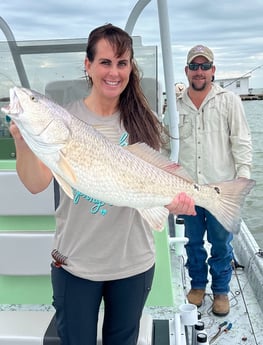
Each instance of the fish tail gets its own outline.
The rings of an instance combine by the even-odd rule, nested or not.
[[[217,202],[208,208],[207,208],[217,219],[224,227],[229,232],[237,233],[240,231],[241,217],[241,210],[243,206],[245,199],[247,195],[255,185],[255,181],[251,179],[243,178],[239,178],[234,180],[222,182],[213,187],[218,194]]]

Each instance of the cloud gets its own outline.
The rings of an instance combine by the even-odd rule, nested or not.
[[[175,81],[185,80],[184,73],[184,68],[187,52],[192,46],[201,43],[207,45],[214,51],[218,77],[222,75],[243,74],[263,64],[263,45],[262,24],[263,0],[253,0],[253,5],[246,0],[233,1],[225,0],[217,1],[193,0],[181,1],[167,0],[168,6],[170,30],[174,65]],[[86,37],[94,27],[109,22],[124,28],[130,13],[137,1],[133,0],[120,1],[116,0],[92,0],[86,1],[80,0],[58,1],[50,0],[43,1],[27,0],[4,1],[1,5],[1,15],[7,22],[11,28],[17,40]],[[149,2],[138,19],[133,34],[142,36],[143,45],[150,45],[157,44],[159,48],[159,62],[162,58],[158,18],[157,0]],[[262,87],[263,73],[263,67],[252,72],[251,87]],[[159,74],[162,79],[162,67],[160,62]]]

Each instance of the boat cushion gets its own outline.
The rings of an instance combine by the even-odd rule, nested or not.
[[[53,231],[47,231],[39,232],[35,231],[21,232],[11,232],[0,232],[0,275],[17,276],[21,276],[50,275],[51,252],[54,233]]]

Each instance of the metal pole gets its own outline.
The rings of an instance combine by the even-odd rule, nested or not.
[[[167,105],[169,124],[170,133],[172,137],[170,143],[171,141],[171,160],[176,162],[178,161],[179,143],[178,119],[179,115],[176,106],[175,85],[174,78],[173,65],[171,45],[170,30],[169,25],[169,17],[168,13],[167,0],[157,0],[158,4],[159,23],[160,29],[161,45],[162,49],[163,63],[165,83],[165,87],[167,99]]]
[[[19,51],[19,47],[17,46],[15,38],[11,30],[8,25],[1,16],[0,18],[0,27],[5,35],[12,55],[21,84],[23,87],[30,88],[29,82],[26,74],[25,70]]]
[[[151,0],[139,0],[134,7],[130,14],[125,27],[125,31],[130,34],[131,36],[136,22],[139,16],[143,10],[148,4]]]

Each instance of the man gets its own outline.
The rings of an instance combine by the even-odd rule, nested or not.
[[[179,130],[180,138],[179,163],[184,166],[193,179],[200,184],[213,183],[241,177],[250,178],[250,174],[252,159],[252,150],[251,137],[241,100],[238,96],[213,83],[216,68],[214,64],[214,54],[209,48],[202,45],[198,45],[189,50],[187,57],[187,63],[185,70],[189,85],[182,95],[178,97],[177,104],[179,115]],[[189,302],[201,307],[205,292],[209,265],[212,279],[211,288],[213,295],[213,302],[212,311],[215,315],[224,316],[229,313],[229,303],[228,294],[232,271],[233,252],[231,242],[233,235],[224,229],[220,223],[204,208],[196,207],[197,216],[183,216],[185,223],[185,234],[189,241],[186,246],[188,271],[191,279],[191,289],[187,296]],[[208,242],[212,245],[209,258],[204,246],[204,237],[206,231]]]

